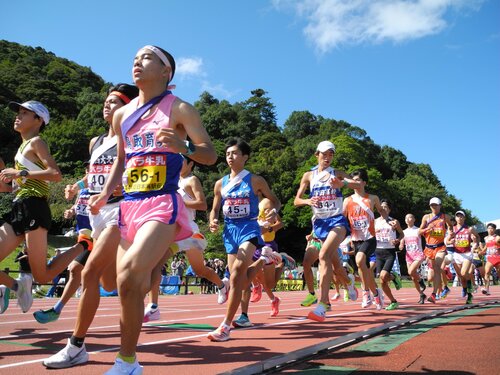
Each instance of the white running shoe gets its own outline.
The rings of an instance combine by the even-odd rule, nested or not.
[[[128,363],[124,361],[120,358],[116,358],[115,362],[112,368],[105,373],[105,375],[124,375],[122,374],[131,375],[139,375],[143,374],[143,366],[140,365],[137,360],[137,358],[133,364]]]
[[[262,247],[261,255],[261,259],[264,259],[266,262],[266,264],[274,264],[276,265],[281,263],[283,259],[281,255],[278,253],[273,251],[271,247],[267,246]]]
[[[349,299],[352,301],[356,301],[358,297],[358,291],[356,287],[355,286],[355,280],[353,275],[352,274],[348,274],[348,276],[351,282],[350,283],[348,286],[348,291]]]
[[[218,304],[223,304],[227,301],[230,287],[229,279],[225,278],[221,280],[223,281],[224,286],[223,288],[218,290],[218,296],[217,300]]]
[[[382,290],[378,288],[377,289],[378,293],[377,297],[374,297],[376,308],[378,310],[382,310],[384,306],[384,295]]]
[[[80,348],[70,343],[70,339],[68,339],[68,343],[64,348],[54,355],[48,358],[43,361],[43,365],[48,368],[59,369],[72,367],[77,365],[82,364],[87,362],[89,357],[86,351],[85,344]]]
[[[145,309],[143,320],[144,323],[150,322],[151,321],[160,320],[160,316],[161,316],[159,307],[158,307],[155,309],[152,308],[152,304],[148,304]]]
[[[373,302],[371,294],[369,291],[363,291],[363,297],[361,305],[362,308],[366,308],[370,306]]]
[[[230,332],[231,328],[230,327],[223,324],[221,324],[217,329],[213,331],[208,333],[207,338],[212,341],[218,342],[222,342],[227,341],[230,339]]]
[[[27,274],[16,280],[18,285],[18,289],[16,293],[17,295],[17,304],[21,309],[25,313],[29,311],[31,307],[33,302],[32,289],[32,282],[33,280],[31,276]]]

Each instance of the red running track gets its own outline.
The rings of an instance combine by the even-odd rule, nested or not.
[[[230,341],[222,343],[213,343],[206,339],[207,332],[219,325],[225,312],[225,305],[217,305],[215,295],[195,295],[161,296],[159,301],[163,319],[144,326],[139,341],[138,358],[146,373],[201,374],[217,374],[230,371],[242,373],[250,373],[247,366],[260,362],[279,361],[279,357],[298,350],[405,318],[462,306],[465,301],[459,296],[460,290],[455,287],[447,299],[435,304],[418,305],[416,291],[408,288],[394,293],[400,304],[400,309],[395,311],[376,311],[374,307],[362,309],[359,302],[333,302],[333,309],[323,324],[305,319],[310,308],[301,307],[300,302],[305,296],[306,292],[277,292],[281,299],[280,314],[275,318],[270,317],[270,304],[264,295],[259,303],[251,304],[249,316],[254,326],[250,328],[233,330]],[[101,298],[100,307],[86,339],[86,345],[90,355],[89,362],[85,365],[63,370],[46,370],[42,363],[43,359],[55,353],[64,346],[74,327],[78,299],[71,299],[57,322],[41,325],[33,319],[31,312],[52,307],[56,299],[36,299],[30,313],[22,314],[12,299],[10,308],[0,317],[0,374],[89,374],[102,374],[113,364],[119,345],[119,302],[117,297]],[[474,303],[500,300],[500,287],[494,286],[490,297],[475,293]]]

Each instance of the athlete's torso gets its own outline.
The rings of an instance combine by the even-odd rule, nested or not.
[[[176,98],[173,94],[168,94],[161,100],[149,115],[138,120],[132,128],[124,135],[125,145],[125,170],[123,176],[124,195],[126,200],[139,199],[176,192],[178,188],[178,182],[182,165],[182,156],[170,149],[167,145],[160,142],[156,139],[156,132],[163,128],[171,128],[170,117],[173,104]],[[126,120],[136,109],[139,98],[135,98],[128,104],[124,116]]]

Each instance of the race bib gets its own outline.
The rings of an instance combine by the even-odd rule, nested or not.
[[[250,214],[250,198],[226,198],[224,202],[223,211],[224,216],[231,219],[236,219],[248,217]]]
[[[162,154],[150,155],[134,156],[128,160],[122,179],[124,189],[126,193],[156,191],[161,189],[165,185],[167,172],[166,161],[167,156]]]
[[[458,247],[463,247],[461,248],[469,247],[469,240],[467,239],[460,239],[455,241],[455,246]]]
[[[342,209],[342,197],[330,196],[322,196],[322,198],[314,208],[314,216],[318,218],[323,219],[335,216],[341,213]]]
[[[92,165],[91,169],[89,170],[89,174],[87,179],[88,185],[89,190],[93,192],[100,192],[102,191],[107,180],[109,176],[112,166],[112,164],[106,164],[104,165]]]
[[[364,217],[360,217],[362,218],[355,218],[353,221],[353,229],[362,231],[366,229],[368,226],[369,225],[368,218]]]
[[[376,232],[376,240],[379,242],[384,243],[388,243],[392,240],[391,231],[383,229],[381,230]]]
[[[444,236],[444,229],[440,228],[433,228],[430,232],[430,236],[433,237],[443,238]]]
[[[405,236],[405,244],[406,250],[411,252],[415,251],[420,250],[418,242],[418,239],[413,237],[410,237],[406,238]]]

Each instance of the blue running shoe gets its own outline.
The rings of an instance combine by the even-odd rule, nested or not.
[[[44,310],[39,310],[33,313],[33,315],[36,321],[42,324],[44,324],[58,320],[60,314],[55,311],[54,308],[50,308],[52,309]]]
[[[450,289],[447,287],[445,287],[441,293],[440,297],[441,299],[445,299],[450,292]]]
[[[233,326],[237,328],[240,328],[251,327],[252,325],[247,315],[241,314],[238,319],[234,320],[232,323]]]

